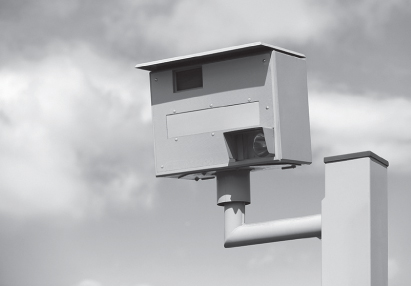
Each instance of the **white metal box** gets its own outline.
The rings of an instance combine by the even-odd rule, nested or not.
[[[137,68],[150,71],[151,98],[155,145],[156,176],[192,179],[204,179],[213,178],[216,171],[242,168],[263,169],[277,165],[285,166],[307,164],[311,163],[311,146],[305,56],[301,54],[258,42],[250,44],[181,57],[136,65]]]

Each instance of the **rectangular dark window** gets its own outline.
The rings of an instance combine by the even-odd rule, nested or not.
[[[174,90],[176,91],[180,91],[190,89],[203,87],[202,69],[203,68],[199,67],[198,68],[194,68],[180,71],[175,71],[174,74]]]

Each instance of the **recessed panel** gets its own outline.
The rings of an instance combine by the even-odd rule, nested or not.
[[[253,102],[252,103],[240,104],[222,107],[212,108],[183,113],[179,114],[167,115],[167,128],[168,138],[190,135],[209,132],[245,128],[260,126],[259,102]]]

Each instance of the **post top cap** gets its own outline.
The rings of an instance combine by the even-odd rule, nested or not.
[[[353,153],[347,154],[334,156],[324,157],[324,163],[331,163],[335,162],[351,160],[363,158],[367,157],[371,158],[375,160],[382,165],[386,167],[390,166],[389,165],[389,162],[383,158],[377,155],[371,151],[364,151],[362,152]]]

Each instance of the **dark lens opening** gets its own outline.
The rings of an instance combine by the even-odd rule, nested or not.
[[[253,149],[255,154],[259,157],[264,157],[268,155],[269,153],[267,147],[267,146],[264,135],[261,133],[260,133],[256,135],[253,142]]]

